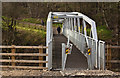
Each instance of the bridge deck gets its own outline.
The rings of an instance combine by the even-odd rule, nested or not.
[[[61,66],[62,62],[62,43],[67,43],[67,39],[64,35],[60,34],[61,35],[57,34],[55,27],[53,30],[54,35],[53,36],[53,61],[52,59],[53,63],[53,70],[55,68],[56,69],[60,69],[62,65]],[[76,45],[73,45],[72,54],[68,55],[66,63],[66,69],[70,69],[68,68],[73,69],[71,68],[75,69],[74,68],[80,69],[84,69],[82,70],[87,69],[87,58],[74,46]]]
[[[67,56],[66,67],[67,69],[71,68],[70,69],[74,68],[77,69],[75,68],[82,70],[88,69],[87,68],[87,59],[75,46],[74,44],[73,46],[72,53],[71,54]]]

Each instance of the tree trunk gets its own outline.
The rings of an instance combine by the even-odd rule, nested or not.
[[[103,2],[102,5],[102,12],[104,21],[108,29],[110,29],[107,22],[105,15],[104,4]]]
[[[29,3],[27,3],[28,9],[29,14],[32,16],[32,11]]]

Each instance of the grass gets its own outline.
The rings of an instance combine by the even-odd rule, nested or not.
[[[41,20],[43,20],[46,25],[46,19],[44,18],[38,19],[40,18],[25,18],[19,21],[23,22],[27,22],[37,24],[41,24]]]
[[[45,43],[46,31],[43,29],[35,29],[34,26],[27,27],[29,26],[27,26],[27,24],[23,26],[25,27],[20,26],[20,25],[15,27],[19,30],[21,30],[21,34],[22,32],[21,36],[24,36],[24,43],[22,44],[27,45],[41,45],[39,44],[45,45]]]
[[[43,26],[35,25],[34,24],[30,25],[29,23],[27,24],[28,23],[22,24],[24,23],[19,23],[18,26],[22,27],[26,27],[34,29],[46,30],[47,29]]]
[[[21,20],[22,22],[26,22],[38,24],[41,24],[41,19],[31,18],[26,18]]]
[[[26,27],[16,26],[17,30],[18,29],[29,31],[35,32],[41,34],[41,35],[44,39],[46,35],[46,32],[43,30],[35,29]]]
[[[41,32],[30,31],[25,29],[26,30],[22,29],[18,29],[20,30],[18,34],[17,33],[17,37],[16,40],[17,38],[16,42],[17,40],[16,44],[18,45],[29,45],[34,46],[37,45],[35,46],[41,45],[45,45],[45,38],[42,34]],[[18,43],[19,44],[17,44],[17,43]]]
[[[25,34],[22,36],[25,36],[25,41],[23,42],[27,45],[38,45],[42,43],[44,46],[45,44],[45,42],[46,38],[45,40],[46,36],[46,28],[42,26],[34,25],[35,24],[40,24],[41,22],[41,20],[40,19],[32,18],[26,18],[21,21],[23,22],[29,22],[27,23],[24,23],[24,25],[21,23],[19,23],[16,27],[17,29],[22,31],[26,33],[22,33]],[[34,23],[29,25],[28,23]]]
[[[53,27],[57,27],[60,26],[62,29],[62,24],[53,24]]]
[[[37,30],[29,28],[22,27],[16,26],[17,31],[16,32],[12,32],[4,30],[2,33],[3,34],[2,41],[3,39],[2,44],[5,45],[14,45],[12,44],[16,45],[27,46],[29,46],[27,45],[32,46],[45,45],[45,39],[46,41],[45,36],[45,32],[41,30]]]
[[[112,35],[112,31],[110,31],[107,27],[103,25],[104,26],[97,26],[96,28],[97,30],[97,34],[99,39],[107,41],[105,40],[109,40],[113,38]],[[91,29],[90,28],[87,28],[87,33],[89,36]]]

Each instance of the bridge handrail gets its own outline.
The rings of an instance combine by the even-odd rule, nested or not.
[[[94,69],[94,66],[98,67],[97,66],[98,63],[99,65],[98,64],[99,67],[97,68],[102,69],[105,69],[105,63],[104,58],[105,60],[104,56],[105,54],[104,50],[105,52],[104,47],[105,42],[100,40],[97,40],[88,36],[85,36],[84,34],[70,30],[71,29],[64,28],[63,31],[64,29],[63,33],[67,38],[69,34],[70,38],[70,41],[73,42],[74,45],[88,58],[89,62],[90,60],[88,57],[89,56],[85,50],[86,50],[85,47],[86,46],[85,42],[85,38],[87,38],[89,43],[90,48],[89,46],[89,48],[93,49],[91,51],[91,57],[92,55],[91,59],[92,63],[92,67],[89,67],[90,69]],[[79,39],[80,37],[80,41],[78,41]],[[79,45],[80,43],[81,45],[82,46]],[[96,45],[100,44],[99,45],[99,46]],[[97,47],[98,49],[99,50],[96,49]],[[99,56],[96,55],[99,54]],[[89,66],[91,66],[90,64]]]
[[[93,40],[95,41],[99,41],[98,40],[88,36],[85,36],[84,34],[77,32],[76,32],[72,30],[70,31],[72,31],[83,36]],[[70,30],[69,28],[68,30]]]

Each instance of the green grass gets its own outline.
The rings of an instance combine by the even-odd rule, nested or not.
[[[54,24],[51,26],[56,27],[60,26],[62,29],[62,24]]]
[[[105,26],[99,26],[95,27],[97,28],[97,34],[99,39],[104,40],[108,40],[112,39],[112,31],[111,31]],[[91,29],[90,28],[87,28],[87,33],[89,36]]]
[[[45,45],[45,39],[46,41],[45,37],[46,39],[46,34],[45,30],[42,30],[25,27],[17,26],[16,27],[20,34],[17,34],[17,38],[18,36],[16,44],[17,42],[18,44],[16,45],[38,45],[36,46],[41,45]],[[22,43],[21,41],[22,39]]]
[[[27,24],[19,23],[18,26],[22,27],[26,27],[34,29],[38,29],[45,30],[47,29],[43,26],[35,25],[30,25],[26,23]]]
[[[36,33],[37,34],[41,35],[42,38],[45,38],[46,36],[46,29],[44,27],[36,25],[30,25],[26,23],[24,23],[24,25],[21,23],[20,23],[15,27],[18,29],[27,31]],[[36,23],[40,24],[41,22],[41,20],[40,19],[32,18],[26,18],[21,21],[23,22],[29,22],[34,24],[38,24]]]
[[[38,24],[41,24],[41,19],[33,18],[26,18],[21,20],[22,22],[26,22]]]
[[[16,26],[17,30],[18,29],[29,31],[35,32],[39,34],[44,38],[45,38],[46,34],[47,33],[43,30],[41,30],[30,28],[26,27]]]

